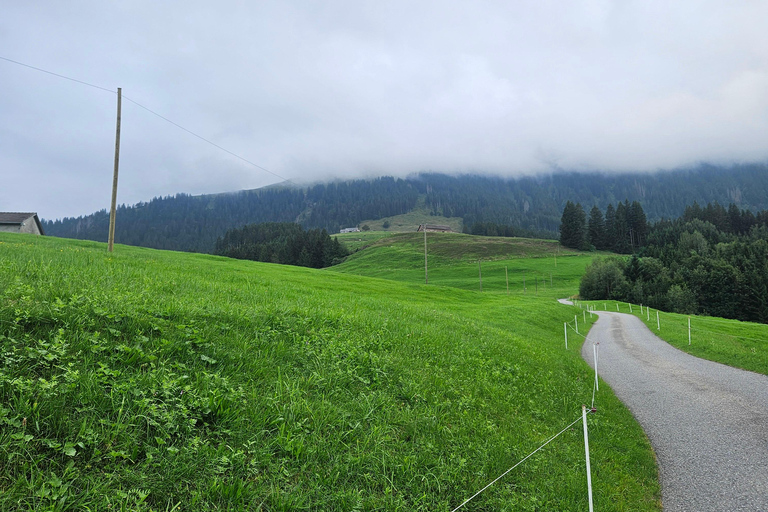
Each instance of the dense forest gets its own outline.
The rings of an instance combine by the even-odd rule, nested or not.
[[[406,213],[415,207],[419,192],[409,183],[403,180],[385,177],[372,180],[364,180],[316,185],[308,188],[288,187],[272,187],[226,194],[193,196],[182,194],[171,197],[158,198],[131,206],[120,206],[117,210],[115,239],[117,243],[163,249],[199,252],[212,252],[216,242],[227,230],[254,223],[275,222],[296,222],[306,228],[318,228],[337,233],[343,227],[355,226],[362,220],[386,217]],[[43,221],[45,232],[53,236],[106,241],[108,233],[109,213],[104,210],[91,215],[52,222]]]
[[[648,305],[662,310],[768,323],[768,211],[750,212],[731,204],[727,209],[718,203],[712,203],[702,207],[695,203],[686,208],[681,218],[656,222],[649,227],[647,236],[631,258],[605,258],[595,260],[587,270],[580,286],[580,296],[588,300],[613,299]]]
[[[492,222],[476,222],[470,226],[469,224],[464,224],[463,233],[481,236],[504,237],[542,238],[541,234],[537,232],[510,225],[499,224]]]
[[[627,200],[623,203],[619,202],[615,208],[611,203],[607,206],[605,214],[595,205],[591,210],[588,222],[581,204],[574,204],[570,201],[566,202],[561,219],[560,230],[560,243],[567,247],[583,250],[605,250],[623,254],[631,253],[642,247],[647,239],[648,231],[647,219],[642,205],[636,200],[631,203]]]
[[[300,225],[293,223],[264,223],[262,224],[253,224],[227,231],[216,243],[214,254],[241,259],[318,268],[328,267],[339,262],[350,253],[336,238],[332,239],[325,229],[316,229],[304,230]]]
[[[596,206],[602,210],[626,200],[641,203],[649,221],[679,217],[687,204],[733,203],[739,208],[755,211],[768,208],[768,164],[750,164],[728,167],[701,166],[694,169],[644,174],[557,173],[541,176],[513,179],[474,175],[452,176],[430,173],[402,179],[390,177],[313,185],[308,187],[276,186],[227,194],[192,196],[184,194],[154,199],[131,206],[121,206],[117,213],[116,242],[165,249],[212,252],[217,239],[229,229],[262,222],[295,222],[306,228],[323,228],[331,233],[362,223],[409,212],[420,206],[428,214],[462,218],[466,230],[483,229],[483,225],[512,226],[513,232],[557,239],[563,207],[567,201]],[[87,216],[42,222],[46,233],[55,236],[105,241],[108,233],[108,212],[103,210]]]

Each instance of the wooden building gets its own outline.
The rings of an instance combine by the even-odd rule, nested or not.
[[[417,231],[422,232],[426,230],[428,232],[452,232],[451,226],[439,225],[421,224]]]
[[[28,213],[16,212],[0,212],[0,232],[28,233],[32,234],[45,235],[39,219],[37,213],[33,212]]]

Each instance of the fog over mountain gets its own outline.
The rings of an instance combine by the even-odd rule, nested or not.
[[[0,194],[0,210],[32,210],[49,219],[86,214],[109,206],[115,133],[116,94],[19,65],[32,66],[113,91],[122,86],[124,96],[119,202],[130,204],[180,192],[198,194],[255,188],[288,179],[298,183],[327,179],[386,175],[403,176],[422,171],[454,173],[476,172],[515,176],[560,170],[647,171],[692,166],[699,163],[766,162],[768,154],[768,2],[691,1],[460,2],[284,1],[246,2],[139,2],[12,2],[4,6],[0,22],[0,58],[0,74],[0,167],[5,178]],[[134,101],[256,165],[245,162],[178,128],[129,100]]]

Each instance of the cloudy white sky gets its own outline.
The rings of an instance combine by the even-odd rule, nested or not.
[[[486,172],[512,176],[560,169],[616,172],[667,169],[703,162],[765,161],[768,156],[768,2],[760,0],[480,1],[205,1],[5,1],[0,16],[0,56],[113,90],[121,86],[124,95],[242,157],[294,182],[424,171]],[[109,206],[114,153],[116,95],[0,59],[0,211],[36,211],[48,219],[85,214]],[[209,145],[124,99],[118,202],[129,204],[176,192],[212,193],[264,186],[282,180]]]

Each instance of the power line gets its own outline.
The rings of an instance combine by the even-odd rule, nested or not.
[[[188,129],[169,119],[128,97],[123,95],[124,98],[132,103],[171,124],[182,130],[207,143],[249,164],[274,176],[281,179],[286,182],[292,181],[259,165],[219,145]]]
[[[123,94],[123,98],[152,114],[180,129],[228,154],[237,158],[246,163],[278,178],[286,182],[292,183],[292,181],[229,150],[190,130],[147,107],[128,97]],[[41,72],[54,76],[114,94],[116,94],[116,92],[107,88],[70,77],[27,64],[15,60],[0,56],[0,60],[6,61]]]
[[[113,90],[93,84],[80,80],[63,75],[50,71],[30,65],[20,62],[4,57],[0,56],[0,59],[9,62],[25,67],[48,74],[64,79],[81,84],[98,89],[115,94],[117,93]]]

